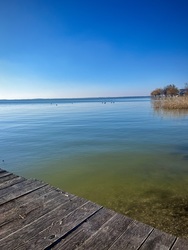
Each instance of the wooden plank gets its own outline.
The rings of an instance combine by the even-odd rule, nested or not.
[[[138,249],[141,245],[147,238],[151,232],[152,232],[153,228],[145,224],[135,221],[133,223],[129,225],[127,229],[117,240],[109,249],[112,250],[122,250],[124,249],[129,250],[134,249]]]
[[[33,200],[29,203],[24,204],[24,205],[15,207],[15,209],[12,209],[2,215],[0,220],[1,222],[0,233],[0,237],[3,238],[16,231],[42,216],[47,213],[56,208],[56,207],[69,201],[72,199],[56,191],[52,191],[46,195],[37,199]]]
[[[55,208],[55,209],[36,220],[35,220],[26,226],[22,228],[14,233],[10,234],[7,238],[0,239],[0,248],[1,250],[14,249],[19,248],[20,250],[22,245],[22,249],[27,249],[23,247],[25,243],[31,239],[47,228],[51,226],[58,220],[62,219],[70,213],[87,202],[86,200],[78,197],[76,197],[70,201]],[[41,249],[36,247],[35,245],[35,249]]]
[[[25,244],[20,248],[18,249],[44,249],[47,247],[51,249],[51,245],[63,237],[67,234],[71,233],[72,231],[100,209],[101,209],[101,206],[91,202],[87,202],[81,206],[76,209],[65,217],[62,217],[62,215],[58,216],[55,217],[53,223],[48,227]]]
[[[146,250],[150,249],[155,250],[169,250],[173,244],[176,238],[176,237],[161,231],[156,229],[154,229],[152,233],[151,233],[147,239],[143,244],[139,250]]]
[[[13,174],[10,174],[2,177],[0,177],[0,184],[2,184],[4,182],[14,178],[19,177]]]
[[[5,188],[7,189],[1,190],[0,191],[0,196],[2,197],[7,195],[12,192],[13,192],[18,189],[21,188],[23,189],[25,187],[31,183],[34,183],[38,181],[31,179],[27,180],[26,180],[20,184],[17,184],[13,186],[9,187]]]
[[[58,244],[51,248],[54,250],[62,249],[65,250],[71,250],[75,249],[79,246],[80,246],[89,238],[99,230],[104,224],[105,223],[115,215],[115,212],[111,210],[104,208],[102,208],[96,213],[88,219],[71,233],[71,234],[66,235]]]
[[[2,205],[4,203],[16,198],[32,191],[40,187],[47,185],[40,181],[32,180],[27,180],[20,183],[14,185],[10,187],[8,187],[4,189],[0,190],[0,205]]]
[[[10,173],[9,173],[3,170],[0,174],[0,178],[10,175],[12,174]]]
[[[177,240],[176,240],[174,245],[171,250],[188,250],[188,240],[177,238]]]
[[[23,178],[24,177],[16,177],[11,179],[10,179],[0,184],[0,189],[3,189],[16,184],[21,182],[27,179]]]
[[[27,203],[32,202],[32,201],[40,198],[41,197],[45,198],[46,195],[48,195],[48,193],[52,192],[52,196],[54,192],[57,193],[61,193],[66,196],[70,198],[74,196],[72,195],[55,188],[48,185],[46,185],[37,189],[32,191],[32,192],[24,194],[24,195],[19,197],[4,204],[2,205],[4,206],[0,206],[0,214],[7,213],[9,210],[14,209],[16,208],[14,207],[18,207],[22,206]]]
[[[101,250],[108,249],[124,232],[133,220],[125,216],[118,214],[116,214],[106,223],[92,236],[87,240],[84,242],[85,243],[76,249],[79,249],[96,250],[100,249]]]
[[[0,214],[3,214],[4,212],[8,212],[8,210],[13,209],[16,207],[23,205],[25,203],[31,202],[32,200],[37,199],[42,195],[51,191],[51,186],[50,188],[47,184],[46,186],[40,187],[40,188],[33,191],[17,198],[17,199],[12,200],[2,205],[4,206],[0,206]]]

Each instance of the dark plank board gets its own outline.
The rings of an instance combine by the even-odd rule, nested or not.
[[[72,232],[72,231],[100,209],[102,207],[91,202],[88,202],[83,205],[79,207],[72,212],[63,218],[61,214],[58,214],[61,216],[56,216],[52,224],[40,233],[33,238],[23,246],[24,247],[19,249],[36,249],[36,247],[39,249],[43,249],[48,247],[50,250],[51,246],[50,245],[54,243],[58,240],[65,236],[67,234]]]
[[[115,214],[111,219],[100,228],[100,230],[92,236],[87,240],[86,240],[82,246],[78,247],[78,249],[96,250],[101,249],[99,250],[109,249],[109,248],[124,232],[133,220],[124,216],[119,214]]]
[[[12,179],[17,177],[19,177],[13,174],[11,174],[1,177],[0,178],[0,184],[2,184],[4,182]]]
[[[35,220],[26,226],[17,231],[16,232],[1,240],[0,241],[0,249],[4,250],[10,249],[14,249],[19,248],[20,250],[22,245],[23,247],[22,249],[28,249],[24,247],[25,243],[31,239],[35,237],[41,232],[47,228],[54,225],[53,224],[58,220],[58,222],[60,218],[62,219],[70,213],[87,202],[86,200],[78,197],[75,197],[70,201],[57,207],[50,212],[39,218],[39,219]],[[41,249],[36,247],[35,245],[35,249]]]
[[[2,205],[4,203],[16,198],[32,191],[33,190],[38,189],[40,187],[47,185],[40,181],[32,180],[27,180],[22,182],[6,188],[1,190],[0,191],[0,205]]]
[[[9,193],[16,191],[14,190],[19,190],[20,188],[22,189],[26,187],[28,187],[26,186],[32,183],[37,183],[36,180],[30,179],[28,180],[26,180],[20,184],[17,184],[13,186],[7,187],[6,189],[0,190],[0,195],[1,197],[9,195]]]
[[[1,171],[3,172],[0,172],[0,178],[10,175],[11,174],[5,171]]]
[[[4,182],[0,184],[0,189],[3,189],[16,184],[21,182],[27,179],[23,178],[24,177],[15,177],[15,178],[7,180]]]
[[[7,213],[9,210],[14,209],[18,207],[24,205],[22,204],[28,203],[36,199],[40,198],[40,196],[44,196],[53,190],[48,184],[37,189],[32,191],[32,192],[24,194],[23,196],[20,196],[15,199],[11,200],[8,202],[0,206],[0,214]]]
[[[178,238],[175,243],[171,250],[188,250],[188,240]]]
[[[110,250],[122,250],[124,249],[129,250],[134,249],[138,249],[141,245],[147,238],[151,232],[152,232],[153,228],[145,224],[135,221],[127,227],[127,229],[117,240],[110,248]]]
[[[71,250],[75,249],[79,246],[80,246],[89,238],[101,228],[108,220],[114,216],[115,212],[111,210],[104,208],[102,208],[77,228],[70,234],[66,235],[58,244],[51,248],[54,250],[62,249],[65,250]]]
[[[44,215],[54,209],[58,206],[65,203],[66,202],[70,201],[70,198],[56,191],[52,191],[46,195],[34,200],[31,202],[15,208],[10,210],[6,213],[5,213],[0,217],[5,220],[3,222],[0,218],[0,220],[2,223],[0,226],[0,238],[3,238],[16,231],[20,229],[28,224]]]
[[[169,234],[168,234],[156,229],[154,229],[152,233],[151,233],[147,239],[143,244],[139,250],[149,250],[147,249],[156,250],[160,250],[164,249],[166,250],[170,249],[174,242],[176,238],[176,237]]]

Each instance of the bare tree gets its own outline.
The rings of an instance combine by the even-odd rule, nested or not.
[[[169,84],[171,85],[168,85],[165,87],[163,92],[165,96],[173,96],[178,95],[179,91],[179,89],[173,84]]]
[[[156,96],[161,96],[163,93],[163,89],[159,88],[156,89],[151,92],[151,96],[158,97]]]

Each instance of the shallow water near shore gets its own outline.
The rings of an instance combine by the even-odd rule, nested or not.
[[[1,121],[0,130],[0,167],[26,177],[32,177],[43,180],[55,186],[67,191],[86,198],[138,220],[149,224],[167,232],[180,236],[188,237],[188,114],[179,115],[167,114],[153,111],[149,98],[127,98],[115,99],[104,99],[39,100],[21,101],[0,101],[0,117]]]

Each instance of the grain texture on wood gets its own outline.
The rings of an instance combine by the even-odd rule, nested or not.
[[[95,213],[102,207],[91,202],[88,202],[83,205],[74,210],[74,211],[70,213],[66,216],[62,217],[62,215],[60,214],[54,218],[54,220],[52,224],[40,233],[33,238],[22,247],[24,248],[20,248],[20,250],[29,248],[30,249],[36,249],[36,247],[39,249],[43,249],[49,246],[69,233],[81,224],[87,219]]]
[[[27,203],[15,208],[10,210],[2,215],[0,221],[4,219],[1,224],[0,231],[0,238],[3,238],[16,231],[44,215],[54,209],[58,206],[70,201],[69,197],[66,196],[61,193],[55,192],[52,191],[46,195],[40,197],[40,198],[36,199],[31,202]]]
[[[22,182],[6,188],[1,190],[0,191],[0,205],[11,200],[23,195],[41,187],[47,185],[40,181],[32,180],[26,180]]]
[[[119,214],[116,214],[106,223],[93,235],[87,240],[86,240],[82,246],[78,247],[78,249],[96,250],[100,249],[101,250],[107,249],[111,246],[112,246],[115,241],[121,236],[130,224],[131,222],[132,224],[132,219],[131,219]]]
[[[7,213],[9,210],[14,209],[18,207],[24,205],[22,204],[28,203],[36,199],[40,198],[40,196],[45,196],[45,194],[47,194],[52,191],[52,188],[50,186],[46,185],[37,189],[32,191],[32,192],[24,194],[23,196],[20,196],[15,199],[11,200],[8,202],[0,206],[0,214],[3,214],[5,212]]]
[[[146,250],[150,249],[155,250],[170,250],[170,249],[174,242],[176,238],[176,237],[158,230],[156,229],[153,230],[153,231],[146,240],[143,244],[139,250]]]
[[[171,250],[188,250],[188,240],[178,238],[175,242],[175,243],[172,248]]]
[[[56,245],[51,249],[56,250],[61,249],[66,250],[71,250],[75,249],[79,246],[80,246],[89,238],[94,234],[109,220],[115,215],[115,212],[111,210],[104,208],[102,208],[92,216],[88,219],[81,225],[70,234],[69,234],[65,237]]]
[[[2,189],[12,186],[25,180],[25,178],[21,177],[15,177],[15,178],[7,180],[4,182],[0,184],[0,189]]]
[[[127,250],[138,249],[141,245],[147,238],[151,232],[152,232],[153,228],[149,226],[139,222],[134,221],[134,222],[129,225],[127,229],[117,240],[110,248],[110,250],[121,250],[125,249]]]
[[[50,212],[39,218],[39,219],[35,220],[26,226],[15,232],[15,233],[11,234],[7,237],[0,240],[0,249],[8,249],[12,248],[14,249],[18,248],[21,249],[21,245],[22,246],[28,241],[32,238],[34,237],[47,228],[53,225],[59,218],[63,218],[80,206],[81,206],[87,202],[86,200],[81,198],[75,197],[70,201],[64,204],[57,207]],[[16,241],[14,240],[17,239]]]
[[[4,182],[12,179],[17,177],[19,177],[13,174],[11,174],[1,177],[0,178],[0,184],[2,184]]]
[[[0,178],[11,175],[11,174],[5,171],[1,171],[3,172],[0,172]]]

